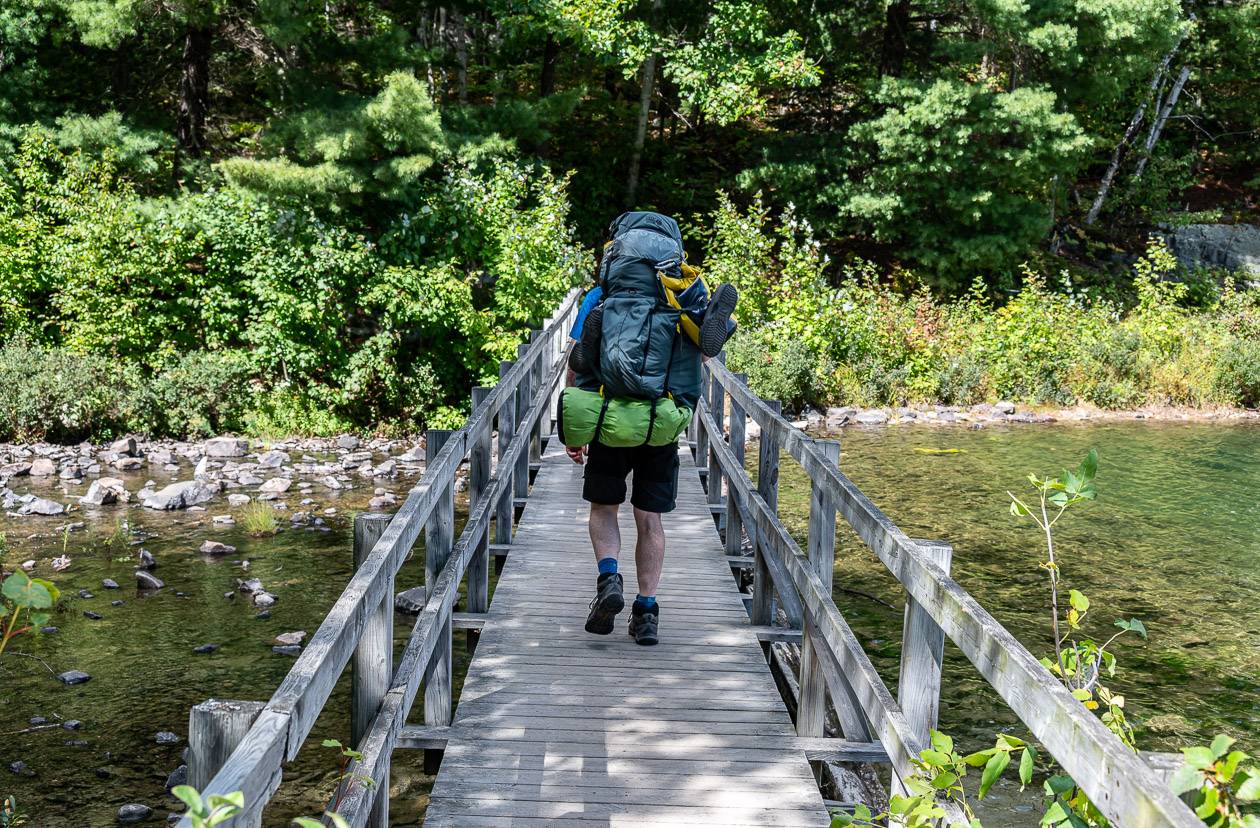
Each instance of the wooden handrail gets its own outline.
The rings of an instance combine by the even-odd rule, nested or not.
[[[837,509],[917,603],[970,660],[1012,710],[1111,821],[1126,828],[1157,826],[1196,828],[1202,823],[1139,756],[1128,749],[927,553],[894,524],[817,446],[718,362],[712,360],[704,365],[709,382],[718,384],[761,428],[763,437],[777,443],[802,466],[812,481],[834,499]],[[823,651],[824,676],[834,697],[848,681],[899,775],[909,771],[908,762],[924,745],[884,685],[833,602],[829,591],[771,507],[756,491],[704,402],[698,418],[729,487],[728,502],[735,501],[747,527],[756,525],[757,541],[781,556],[792,583],[788,587],[775,578],[775,587],[782,593],[794,588],[801,598]],[[841,675],[826,667],[828,655]],[[709,469],[710,486],[716,476]]]
[[[473,446],[492,430],[496,416],[507,401],[519,406],[517,391],[522,385],[529,389],[527,416],[514,418],[516,429],[505,451],[510,462],[497,474],[468,524],[485,528],[501,497],[511,497],[507,484],[520,457],[527,457],[529,437],[550,403],[550,385],[529,387],[530,377],[548,374],[553,380],[562,372],[564,351],[556,343],[562,342],[581,294],[576,289],[568,294],[543,330],[538,332],[460,429],[451,434],[348,583],[298,659],[230,757],[205,788],[203,796],[243,792],[246,807],[227,825],[257,826],[262,810],[280,783],[283,764],[295,758],[354,652],[373,611],[391,590],[393,579],[441,498],[454,486],[455,473]],[[389,711],[408,710],[437,639],[433,631],[450,619],[455,593],[473,550],[485,544],[466,544],[467,530],[429,593],[427,602],[364,743],[361,752],[384,740],[391,746],[403,721],[399,718],[384,734],[378,725]],[[178,825],[190,828],[191,820],[185,816]]]

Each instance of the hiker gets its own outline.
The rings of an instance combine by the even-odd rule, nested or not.
[[[571,336],[574,342],[567,385],[561,397],[558,430],[570,458],[584,468],[583,498],[590,503],[589,532],[598,568],[596,591],[584,629],[603,636],[613,631],[616,617],[625,606],[618,564],[621,542],[617,513],[627,494],[627,474],[634,473],[631,499],[637,534],[635,557],[638,587],[627,630],[639,645],[657,644],[660,607],[655,599],[666,548],[661,516],[675,509],[679,464],[677,439],[687,427],[699,397],[701,359],[717,354],[736,326],[730,318],[738,297],[731,285],[720,286],[711,296],[699,272],[685,264],[680,231],[674,220],[652,212],[633,212],[620,215],[610,226],[599,269],[599,282],[583,300]]]

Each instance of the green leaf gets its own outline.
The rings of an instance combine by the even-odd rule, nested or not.
[[[1235,793],[1235,797],[1244,801],[1253,801],[1260,800],[1260,776],[1255,769],[1248,769],[1248,777],[1237,789]]]
[[[324,828],[323,824],[319,821],[315,819],[307,817],[299,817],[294,819],[292,824],[295,825],[300,826],[300,828]]]
[[[1232,751],[1225,759],[1223,763],[1218,763],[1218,773],[1224,781],[1231,781],[1234,777],[1240,763],[1248,756],[1241,751]]]
[[[1077,473],[1085,480],[1090,481],[1096,476],[1098,464],[1098,454],[1096,449],[1091,449],[1087,456],[1082,462]]]
[[[1203,782],[1203,776],[1200,771],[1188,765],[1182,765],[1171,776],[1169,784],[1173,793],[1179,796],[1190,791],[1198,789]]]
[[[191,786],[187,785],[180,785],[174,787],[170,792],[187,805],[189,813],[195,816],[204,817],[208,814],[208,810],[203,802],[199,792]]]
[[[39,578],[32,579],[34,583],[43,587],[48,591],[51,600],[50,607],[56,604],[60,596],[60,591],[51,581]]]
[[[322,743],[322,747],[335,748],[342,748],[343,746],[341,742],[335,739],[325,739]]]
[[[50,614],[46,612],[41,612],[39,613],[34,613],[30,615],[30,622],[36,629],[38,632],[38,628],[45,626],[51,618]]]
[[[211,795],[209,798],[209,804],[212,809],[224,805],[240,809],[243,809],[245,803],[243,791],[236,791],[225,795]]]
[[[349,828],[347,821],[339,813],[330,813],[326,815],[332,820],[334,828]]]
[[[931,786],[938,790],[947,790],[958,781],[958,775],[950,771],[943,771],[930,781]]]
[[[1067,816],[1061,803],[1055,800],[1047,809],[1040,822],[1041,826],[1050,826],[1057,825],[1067,820]]]
[[[1075,782],[1071,777],[1065,774],[1057,774],[1047,779],[1043,786],[1047,796],[1060,796],[1065,795],[1075,787]]]
[[[975,767],[979,767],[986,764],[990,757],[996,753],[995,749],[987,749],[970,754],[963,758],[963,762],[969,766]]]
[[[44,585],[33,580],[23,572],[19,570],[8,577],[0,588],[0,592],[17,606],[32,609],[40,609],[49,608],[53,605],[52,596]]]
[[[1214,758],[1219,759],[1225,755],[1236,740],[1225,734],[1219,734],[1212,741],[1210,747]]]
[[[1088,598],[1082,593],[1075,589],[1070,589],[1069,598],[1071,607],[1082,613],[1087,611],[1090,604]]]
[[[1219,792],[1217,788],[1213,786],[1207,786],[1202,791],[1202,800],[1195,810],[1197,816],[1203,820],[1215,813],[1219,802]]]
[[[1010,763],[1010,753],[1002,751],[992,756],[986,764],[982,773],[978,794],[979,798],[983,798],[1000,775]]]
[[[920,754],[921,760],[930,767],[939,768],[948,766],[950,762],[950,756],[937,750],[925,749]]]
[[[1035,755],[1034,749],[1030,746],[1025,748],[1024,752],[1021,758],[1019,769],[1019,776],[1021,783],[1021,788],[1026,786],[1030,783],[1034,769]]]
[[[1244,815],[1243,820],[1243,828],[1260,828],[1260,816],[1254,815]]]
[[[931,730],[931,744],[934,749],[943,753],[950,754],[953,752],[953,741],[951,737],[936,730]]]
[[[1206,769],[1212,766],[1215,758],[1211,750],[1208,747],[1197,746],[1183,749],[1186,765],[1199,770]]]

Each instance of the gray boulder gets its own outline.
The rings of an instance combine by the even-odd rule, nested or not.
[[[1170,229],[1166,237],[1169,245],[1182,265],[1189,268],[1199,266],[1220,267],[1249,274],[1253,276],[1260,276],[1260,226],[1248,224],[1193,224]]]
[[[222,556],[232,554],[237,551],[235,547],[221,542],[211,540],[207,540],[199,547],[199,551],[203,554],[215,556]]]
[[[291,479],[280,477],[274,477],[263,483],[260,487],[260,492],[274,494],[286,493],[292,484]]]
[[[43,477],[47,477],[55,475],[57,471],[57,465],[55,461],[49,458],[43,457],[39,457],[32,461],[29,471],[30,476]]]
[[[249,443],[247,439],[225,436],[220,436],[206,441],[203,447],[206,455],[210,457],[222,458],[247,456],[249,449]]]
[[[125,502],[130,498],[121,479],[110,477],[101,477],[91,483],[87,492],[80,500],[81,505],[88,506],[100,506],[112,504],[120,501]]]
[[[888,422],[888,414],[881,410],[874,410],[864,411],[856,415],[856,422],[863,425],[882,425]]]
[[[56,679],[67,685],[76,685],[84,683],[90,680],[91,676],[83,671],[71,670],[58,675]]]
[[[357,436],[349,434],[344,434],[337,438],[336,443],[339,448],[352,451],[358,448],[360,444],[360,440]]]
[[[65,511],[65,507],[63,504],[43,498],[36,497],[31,499],[23,505],[19,511],[22,514],[30,515],[55,516],[62,515]]]
[[[121,806],[118,812],[118,823],[126,825],[131,824],[135,824],[146,821],[152,816],[153,812],[151,808],[145,805],[136,803],[132,803]]]
[[[143,501],[143,505],[148,508],[158,510],[175,510],[205,503],[212,499],[213,493],[209,488],[197,480],[180,482],[171,484],[155,492],[146,492]]]
[[[136,440],[132,437],[125,437],[111,443],[108,450],[113,453],[119,456],[137,456],[137,445]]]
[[[163,581],[144,569],[138,569],[135,573],[138,588],[142,590],[158,590],[164,588],[165,585]]]
[[[288,453],[280,450],[271,450],[258,455],[258,466],[261,468],[273,469],[278,468],[290,462],[290,457]]]

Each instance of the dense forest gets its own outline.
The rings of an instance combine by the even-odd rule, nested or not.
[[[1163,286],[1174,267],[1156,248],[1132,270],[1153,228],[1190,221],[1254,222],[1260,214],[1260,3],[1250,0],[882,0],[878,2],[534,0],[455,3],[276,0],[5,0],[0,7],[0,383],[15,391],[0,403],[0,437],[69,439],[133,429],[159,433],[326,431],[353,425],[408,428],[459,421],[469,383],[492,378],[523,332],[572,286],[589,279],[592,250],[609,218],[627,207],[660,209],[685,223],[694,257],[749,295],[743,363],[787,399],[878,404],[1016,396],[1036,402],[1256,404],[1260,391],[1254,294],[1208,273]],[[1014,343],[964,333],[1001,330],[1004,318]],[[1037,312],[1011,322],[1022,301]],[[853,319],[854,290],[867,312]]]

